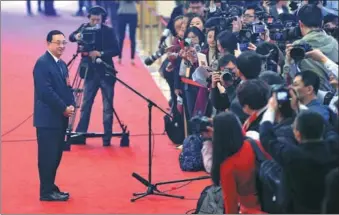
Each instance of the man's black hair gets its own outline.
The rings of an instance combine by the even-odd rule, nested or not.
[[[254,80],[249,80],[245,81],[239,85],[236,91],[237,97],[241,106],[243,107],[246,105],[253,110],[259,110],[263,108],[267,105],[269,97],[269,86],[263,81],[256,79],[252,79]]]
[[[277,72],[271,71],[264,71],[260,73],[259,78],[261,80],[267,83],[267,84],[271,86],[274,85],[283,85],[285,84],[284,80]]]
[[[48,42],[52,42],[53,36],[56,35],[63,35],[64,37],[64,35],[61,31],[57,30],[53,30],[51,31],[47,34],[46,41]]]
[[[236,57],[234,55],[230,54],[225,54],[227,55],[223,55],[218,61],[219,66],[222,67],[226,66],[229,62],[232,62],[235,66],[236,64]]]
[[[320,28],[322,27],[323,19],[323,15],[321,10],[317,5],[311,4],[306,4],[300,8],[297,14],[298,20],[300,20],[306,27],[313,28]]]
[[[321,139],[323,135],[325,127],[325,123],[324,119],[319,113],[309,110],[305,110],[300,112],[297,116],[296,121],[296,129],[300,132],[302,140],[314,140]]]
[[[256,52],[261,55],[265,55],[269,54],[271,50],[273,50],[272,57],[269,59],[272,59],[277,65],[279,62],[279,50],[278,46],[272,43],[268,42],[261,42],[257,47]]]
[[[189,3],[190,4],[195,4],[200,3],[205,4],[205,1],[203,0],[190,0]]]
[[[317,94],[320,86],[320,79],[318,75],[314,72],[309,70],[305,70],[297,74],[296,77],[300,76],[303,82],[305,87],[308,86],[312,86],[314,90],[314,93]]]
[[[223,48],[230,53],[234,55],[234,52],[237,48],[237,43],[238,41],[236,37],[231,31],[227,30],[220,32],[217,37],[217,41],[218,39],[222,48]]]
[[[254,79],[258,78],[262,68],[262,61],[260,57],[256,52],[250,51],[245,51],[240,54],[236,61],[237,67],[242,74],[246,79]]]

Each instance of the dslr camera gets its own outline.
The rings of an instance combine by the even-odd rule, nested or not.
[[[307,43],[300,43],[302,44],[294,45],[290,52],[290,55],[291,57],[294,61],[298,62],[304,59],[305,57],[306,52],[312,51],[313,50],[311,46]]]
[[[78,52],[81,53],[89,52],[95,50],[95,45],[97,32],[99,31],[101,27],[100,24],[96,24],[95,26],[89,26],[89,24],[84,24],[79,33],[80,33],[81,37],[80,40],[77,41],[78,45]]]
[[[190,127],[193,134],[200,134],[200,133],[208,131],[207,128],[208,127],[212,127],[212,125],[209,120],[209,118],[205,116],[198,115],[193,117],[192,117],[190,121]]]

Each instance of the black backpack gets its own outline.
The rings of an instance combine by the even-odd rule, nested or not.
[[[164,118],[165,129],[166,133],[169,138],[173,143],[178,145],[183,144],[183,142],[185,138],[185,133],[183,117],[179,112],[176,107],[172,107],[172,118],[166,115]]]
[[[279,164],[272,160],[268,160],[257,144],[255,140],[248,138],[248,139],[255,154],[256,160],[256,185],[258,196],[261,206],[261,210],[268,213],[273,214],[281,214],[283,209],[281,205],[284,201],[283,189],[281,180],[282,174],[282,169]]]
[[[225,210],[224,209],[224,202],[221,187],[219,186],[212,185],[205,187],[203,191],[201,193],[199,199],[197,203],[197,208],[196,208],[194,213],[192,214],[224,214]]]

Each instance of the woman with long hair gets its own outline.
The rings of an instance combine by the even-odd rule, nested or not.
[[[240,212],[245,213],[262,213],[258,197],[257,196],[255,170],[255,154],[249,142],[244,135],[240,121],[235,114],[228,112],[220,112],[213,120],[213,143],[212,169],[211,173],[214,184],[221,187],[223,192],[225,211],[226,214],[236,214]],[[261,150],[264,151],[260,144],[258,144]]]

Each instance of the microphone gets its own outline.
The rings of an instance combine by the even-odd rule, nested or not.
[[[100,58],[96,58],[95,62],[98,64],[102,64],[107,68],[113,72],[115,75],[117,72],[114,67],[113,67],[105,62]]]

